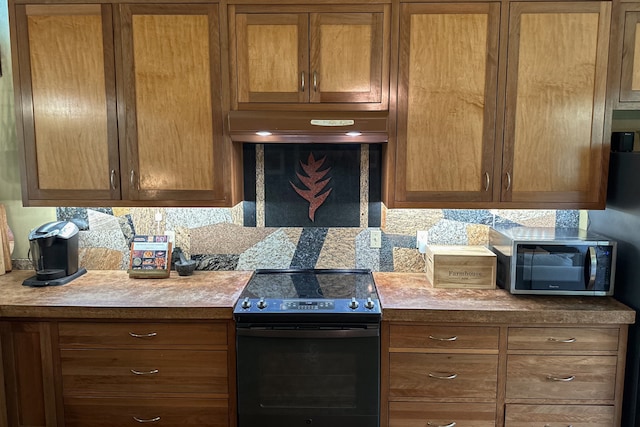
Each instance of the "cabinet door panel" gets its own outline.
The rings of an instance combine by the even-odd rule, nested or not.
[[[493,154],[495,135],[495,108],[497,89],[497,61],[500,8],[498,4],[472,4],[402,5],[401,22],[398,107],[398,144],[396,174],[396,201],[489,201],[492,197]]]
[[[238,101],[242,103],[251,102],[304,102],[308,100],[310,86],[308,68],[308,14],[236,14]]]
[[[600,196],[601,185],[604,179],[602,157],[604,110],[611,6],[609,2],[578,3],[515,3],[511,6],[505,135],[504,172],[506,181],[503,186],[502,199],[517,202],[549,202],[598,203]]]
[[[127,151],[122,168],[128,172],[127,198],[145,200],[212,200],[225,198],[224,186],[227,148],[223,142],[221,109],[218,28],[218,11],[216,5],[161,6],[157,5],[121,5],[126,111],[126,131]]]
[[[636,3],[626,3],[622,5],[624,13],[624,31],[621,69],[620,96],[620,102],[640,102],[640,8]]]
[[[615,408],[611,406],[577,405],[526,405],[508,404],[506,408],[505,427],[535,427],[547,425],[552,426],[565,426],[569,425],[585,427],[614,427],[615,412]]]
[[[310,96],[311,102],[380,102],[381,98],[383,27],[383,12],[378,13],[312,13],[310,18],[312,34],[311,41],[311,60],[310,75],[311,79]]]
[[[496,404],[460,403],[389,402],[389,427],[443,426],[468,427],[494,427],[496,424]]]
[[[120,197],[119,187],[118,152],[115,101],[115,84],[111,6],[89,5],[64,6],[56,5],[16,6],[17,38],[21,95],[21,108],[26,169],[28,199],[63,199],[67,200],[90,199],[116,199]]]

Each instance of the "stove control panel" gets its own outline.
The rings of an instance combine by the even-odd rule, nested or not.
[[[282,305],[282,310],[335,310],[335,302],[332,300],[283,300]]]

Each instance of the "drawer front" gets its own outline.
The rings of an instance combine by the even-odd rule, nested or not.
[[[613,356],[547,356],[509,355],[507,363],[507,398],[574,399],[578,400],[585,399],[614,399],[617,357]]]
[[[475,398],[490,401],[496,399],[498,357],[493,355],[461,355],[406,353],[391,353],[390,358],[390,397],[459,398]]]
[[[496,408],[495,404],[479,403],[435,403],[413,402],[391,402],[389,405],[389,427],[443,426],[468,427],[495,427],[496,423]]]
[[[542,426],[555,427],[565,427],[569,425],[576,427],[616,427],[614,423],[615,417],[615,411],[613,406],[573,405],[532,405],[510,404],[506,406],[505,427],[538,427]]]
[[[176,427],[196,426],[201,427],[227,427],[229,423],[228,407],[227,400],[222,399],[164,398],[142,399],[114,398],[86,398],[65,398],[64,403],[65,427],[138,427],[145,424],[153,426]]]
[[[499,328],[495,327],[459,327],[423,325],[419,326],[409,325],[392,325],[390,327],[390,347],[395,348],[405,348],[446,349],[450,350],[461,349],[487,349],[498,350]]]
[[[617,351],[618,347],[618,343],[619,329],[615,328],[509,328],[508,337],[508,350],[550,350],[567,351],[571,352],[576,351]]]
[[[217,323],[147,323],[143,322],[127,323],[99,323],[59,322],[59,343],[61,348],[105,348],[114,347],[157,348],[171,346],[193,346],[204,349],[218,346],[227,346],[227,324],[223,322]]]
[[[64,394],[79,394],[113,392],[121,392],[125,390],[130,393],[148,393],[155,392],[178,393],[186,392],[193,393],[207,393],[224,394],[228,392],[227,351],[155,350],[90,350],[68,349],[61,351],[61,363]]]

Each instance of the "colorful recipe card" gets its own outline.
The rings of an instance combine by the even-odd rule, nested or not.
[[[162,278],[169,277],[170,273],[171,259],[171,244],[168,240],[168,236],[164,235],[138,235],[133,238],[131,246],[130,264],[128,272],[130,277],[141,278]]]

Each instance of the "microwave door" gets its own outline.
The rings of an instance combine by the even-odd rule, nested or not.
[[[571,247],[562,247],[561,249],[556,246],[552,248],[548,248],[541,246],[536,246],[524,256],[523,276],[524,282],[529,284],[528,289],[535,290],[561,291],[585,290],[584,267],[583,254]]]

